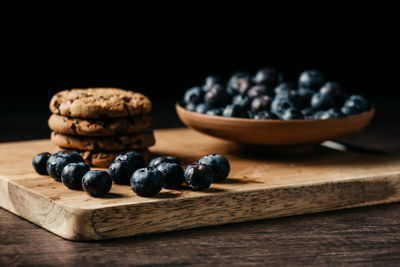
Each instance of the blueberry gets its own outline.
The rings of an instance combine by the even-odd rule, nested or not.
[[[239,95],[234,96],[232,100],[232,104],[235,104],[241,106],[246,109],[250,108],[252,100],[251,102],[251,99],[249,97],[238,94]]]
[[[89,194],[94,197],[101,197],[106,195],[110,190],[112,186],[112,179],[108,173],[108,172],[101,170],[92,170],[85,173],[82,179],[82,186],[85,191]]]
[[[51,155],[51,154],[47,152],[43,152],[39,154],[38,154],[33,158],[32,163],[33,166],[36,172],[41,175],[48,175],[47,169],[46,168],[46,164],[48,159]]]
[[[184,180],[187,185],[194,190],[198,190],[197,191],[206,189],[206,188],[210,187],[211,183],[212,183],[213,179],[212,171],[206,165],[198,163],[193,163],[189,165],[188,165],[184,173]]]
[[[189,111],[195,111],[196,107],[196,104],[192,103],[186,103],[185,105],[185,109]]]
[[[294,108],[289,108],[288,110],[287,108],[281,116],[281,119],[286,120],[295,120],[304,119],[304,116],[298,109]]]
[[[126,151],[121,153],[115,158],[114,162],[121,161],[126,161],[136,169],[141,168],[145,166],[145,162],[141,154],[135,151]]]
[[[306,88],[314,90],[318,90],[323,84],[324,82],[324,78],[321,72],[320,72],[316,70],[307,70],[309,71],[305,71],[300,74],[298,84],[299,88]]]
[[[278,119],[279,117],[273,113],[268,111],[259,111],[261,112],[257,112],[251,117],[254,119],[259,120],[274,119]]]
[[[164,181],[164,175],[158,170],[155,168],[149,167],[147,168],[142,168],[135,171],[131,177],[130,182],[132,189],[137,195],[145,197],[150,197],[155,195],[161,191]]]
[[[217,76],[213,75],[210,75],[206,77],[205,80],[203,87],[202,87],[204,91],[208,91],[212,86],[216,84],[220,84],[221,82],[221,78]]]
[[[255,98],[262,95],[272,95],[272,90],[263,85],[255,85],[248,90],[247,95],[247,96],[251,98]]]
[[[308,107],[310,104],[311,99],[314,93],[315,92],[311,90],[306,88],[302,88],[298,89],[297,93],[300,103],[302,107]]]
[[[223,106],[230,102],[230,97],[229,95],[224,88],[217,84],[211,87],[205,95],[204,98],[205,103],[210,106]]]
[[[359,112],[365,111],[369,109],[369,106],[365,98],[360,95],[352,95],[345,101],[344,106],[360,111]]]
[[[248,118],[253,119],[254,119],[254,116],[259,112],[254,112],[250,110],[247,110]]]
[[[163,163],[174,163],[179,164],[179,162],[177,158],[172,156],[160,156],[162,157],[157,157],[151,160],[149,164],[149,167],[151,167],[155,168],[158,164]]]
[[[335,105],[335,101],[334,97],[331,94],[318,92],[314,94],[311,99],[311,108],[313,108],[315,110],[327,110],[334,107]]]
[[[295,106],[295,105],[292,100],[288,97],[283,97],[282,95],[280,98],[278,94],[274,99],[271,104],[271,111],[276,114],[281,114],[286,110]]]
[[[63,169],[67,164],[77,162],[83,162],[83,159],[78,152],[74,151],[66,150],[67,151],[63,151],[57,152],[51,155],[47,161],[46,166],[47,171],[49,175],[55,179],[57,181],[61,181],[61,173]]]
[[[76,163],[70,163],[66,165],[63,169],[61,173],[61,180],[68,188],[73,189],[82,189],[82,179],[85,173],[86,174],[89,170],[90,172],[90,167],[86,164],[83,162],[78,162]]]
[[[278,72],[274,69],[269,67],[264,67],[266,68],[261,68],[256,74],[253,79],[253,82],[257,84],[262,84],[272,87],[276,86],[279,81],[279,76]]]
[[[341,109],[341,112],[346,116],[354,115],[357,114],[361,113],[361,111],[353,107],[345,106],[344,105]]]
[[[316,112],[312,115],[313,120],[314,119],[322,119],[322,118],[325,114],[327,112],[323,111],[318,111]]]
[[[172,189],[179,188],[183,182],[184,178],[184,174],[183,170],[179,165],[175,163],[170,163],[164,162],[159,164],[155,167],[164,175],[164,182],[163,187],[168,189]]]
[[[329,119],[340,118],[344,117],[344,115],[339,108],[333,108],[326,111],[320,115],[320,119]]]
[[[283,82],[279,83],[276,87],[275,86],[274,93],[278,95],[279,94],[293,90],[294,90],[295,86],[293,83],[289,82]]]
[[[254,98],[251,104],[251,110],[254,111],[258,111],[267,110],[269,109],[272,102],[272,98],[266,95],[262,95],[264,96],[261,96]]]
[[[238,105],[233,104],[227,105],[223,111],[223,116],[228,117],[244,118],[248,118],[248,114],[244,108]]]
[[[224,156],[215,154],[211,154],[205,156],[201,158],[198,162],[205,165],[211,170],[213,178],[212,182],[219,182],[227,178],[229,174],[230,170],[230,166],[229,162]]]
[[[187,90],[184,95],[184,100],[185,104],[191,103],[194,104],[198,104],[202,102],[203,101],[204,93],[200,87],[194,87]]]
[[[63,150],[65,151],[61,151],[54,153],[60,156],[69,158],[71,161],[78,162],[82,162],[84,161],[80,154],[76,151],[72,150]]]
[[[110,164],[108,171],[113,181],[117,184],[129,184],[130,178],[135,170],[139,169],[137,168],[136,168],[127,161],[114,161],[114,162]]]
[[[251,85],[251,80],[250,75],[244,72],[237,72],[233,75],[232,75],[228,82],[227,89],[227,90],[231,95],[238,94],[245,94],[250,87]]]
[[[291,100],[292,102],[297,104],[299,103],[298,98],[298,92],[295,90],[290,90],[288,91],[282,91],[278,94],[275,95],[275,98],[287,98]]]
[[[202,113],[202,114],[206,113],[209,108],[209,105],[208,105],[204,103],[201,103],[197,105],[195,111],[198,113]]]
[[[134,171],[145,166],[145,162],[142,156],[138,153],[134,151],[127,151],[121,153],[116,157],[114,161],[109,167],[109,173],[113,181],[117,184],[129,184],[130,178]]]
[[[336,82],[327,82],[320,88],[320,92],[323,93],[327,93],[333,95],[333,96],[335,100],[338,104],[343,102],[344,98],[344,93],[342,87]]]
[[[206,114],[211,115],[217,116],[221,116],[222,115],[223,109],[219,108],[215,108],[207,110]]]
[[[315,111],[310,107],[306,107],[308,108],[303,108],[305,109],[301,110],[301,112],[304,116],[306,118],[312,117],[312,115],[313,115]]]

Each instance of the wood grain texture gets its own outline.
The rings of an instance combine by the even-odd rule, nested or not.
[[[192,229],[166,233],[152,234],[138,237],[86,242],[71,242],[50,233],[0,208],[0,266],[73,266],[77,265],[90,266],[108,265],[117,266],[194,266],[335,266],[339,265],[364,266],[399,266],[400,262],[400,203],[391,204],[279,218],[236,224]]]
[[[321,148],[307,155],[284,157],[265,156],[265,151],[260,150],[243,152],[242,148],[234,144],[208,137],[187,129],[155,131],[157,145],[151,150],[156,154],[171,154],[177,156],[183,164],[187,164],[209,153],[220,153],[226,155],[231,162],[232,170],[229,178],[226,182],[212,185],[209,190],[202,192],[195,192],[184,189],[180,190],[164,190],[154,198],[142,198],[135,195],[128,186],[113,185],[111,192],[106,198],[92,198],[83,192],[69,190],[49,177],[34,174],[30,163],[33,156],[42,151],[52,151],[56,149],[48,140],[0,144],[0,205],[5,208],[65,238],[77,240],[102,239],[205,226],[321,211],[400,201],[400,158],[343,153]]]

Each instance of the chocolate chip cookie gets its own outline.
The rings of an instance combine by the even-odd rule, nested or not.
[[[61,91],[54,95],[50,102],[50,109],[52,113],[65,116],[89,119],[118,118],[149,113],[152,105],[149,99],[145,96],[139,93],[124,90],[116,88],[89,88],[87,89],[74,89]]]
[[[64,134],[88,136],[102,136],[125,135],[144,131],[150,127],[151,121],[151,116],[148,114],[126,117],[111,119],[106,118],[101,120],[99,119],[87,119],[75,118],[53,114],[52,114],[48,120],[48,124],[51,130]]]
[[[99,151],[115,151],[120,150],[139,149],[146,148],[153,145],[155,142],[153,131],[149,130],[142,132],[128,135],[112,136],[102,136],[98,137],[86,136],[71,135],[54,132],[51,133],[51,141],[57,145],[66,148],[76,149],[80,150]]]

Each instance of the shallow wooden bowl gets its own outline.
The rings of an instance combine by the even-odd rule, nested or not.
[[[248,144],[277,145],[285,145],[314,144],[329,140],[337,139],[351,134],[361,130],[369,123],[374,114],[374,109],[359,114],[337,119],[313,120],[260,120],[237,118],[233,118],[196,113],[185,109],[177,103],[175,107],[180,120],[187,126],[194,129],[209,135],[232,141],[237,143]]]

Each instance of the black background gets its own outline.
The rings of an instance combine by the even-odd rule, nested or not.
[[[341,6],[332,4],[318,5],[314,4],[294,6],[289,4],[277,8],[271,5],[255,6],[235,6],[234,10],[205,4],[197,6],[157,6],[157,10],[140,8],[127,10],[109,11],[62,15],[55,12],[49,17],[35,16],[18,28],[6,28],[4,58],[5,76],[2,88],[1,107],[2,140],[10,140],[6,133],[11,129],[20,129],[23,134],[13,135],[12,139],[25,139],[30,136],[23,129],[34,127],[40,130],[29,129],[33,138],[46,137],[48,133],[46,119],[49,114],[48,103],[52,95],[60,90],[81,87],[109,86],[129,89],[141,92],[149,96],[154,103],[155,127],[166,127],[178,125],[173,106],[187,88],[201,84],[207,74],[217,74],[225,78],[239,69],[253,73],[262,66],[272,66],[284,73],[287,79],[295,81],[302,70],[314,68],[322,71],[328,80],[338,81],[349,91],[364,94],[378,106],[386,106],[400,95],[396,79],[398,75],[397,21],[390,7],[367,6],[353,3]],[[395,107],[392,111],[399,113]]]

